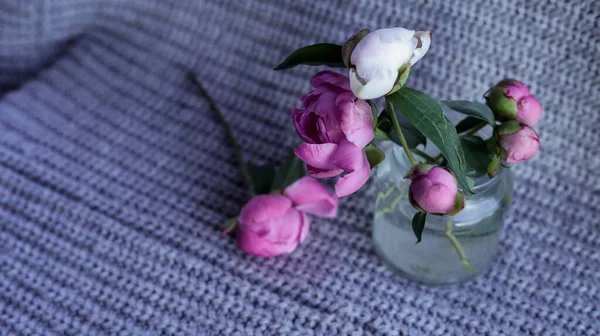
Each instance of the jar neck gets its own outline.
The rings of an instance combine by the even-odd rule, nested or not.
[[[505,175],[509,173],[508,168],[502,167],[499,171],[494,177],[490,178],[487,174],[483,174],[476,176],[469,176],[474,179],[475,184],[473,189],[474,193],[469,198],[473,197],[477,197],[477,195],[488,195],[494,193],[503,187],[503,182],[505,179]],[[501,189],[500,192],[504,192]]]
[[[473,197],[476,195],[487,195],[492,194],[499,189],[502,189],[502,185],[506,174],[510,174],[509,169],[502,167],[496,176],[491,178],[486,174],[481,174],[471,173],[467,175],[474,180],[474,194],[467,198]],[[405,175],[408,170],[412,168],[412,165],[408,158],[401,147],[391,143],[391,147],[390,149],[393,153],[390,158],[396,161],[398,167],[402,167],[398,171],[399,174]],[[385,157],[388,157],[387,153]]]

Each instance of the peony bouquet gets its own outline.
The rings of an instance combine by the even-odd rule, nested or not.
[[[527,160],[535,154],[540,144],[538,135],[532,127],[540,120],[541,106],[525,84],[513,79],[503,79],[485,93],[485,103],[461,100],[451,101],[437,101],[424,93],[406,86],[411,69],[426,55],[432,43],[431,32],[402,29],[361,30],[342,45],[323,43],[307,46],[293,52],[274,70],[285,70],[299,65],[322,66],[345,69],[342,73],[326,70],[318,72],[310,81],[313,90],[301,97],[301,107],[292,109],[291,118],[302,144],[293,149],[293,153],[279,169],[272,166],[256,166],[245,163],[226,122],[225,126],[237,152],[241,168],[248,181],[253,197],[241,210],[240,215],[228,221],[223,233],[235,230],[239,247],[247,253],[266,257],[292,252],[309,234],[309,215],[331,218],[337,215],[339,197],[345,197],[359,190],[369,179],[371,170],[386,158],[377,145],[383,141],[391,141],[402,148],[412,167],[403,177],[410,180],[409,201],[417,211],[412,221],[412,227],[418,243],[421,239],[428,216],[454,216],[465,207],[466,197],[473,192],[474,181],[468,175],[481,174],[496,175],[500,168]],[[466,116],[454,126],[444,113],[447,108]],[[316,179],[335,178],[334,192],[330,191]],[[482,138],[479,131],[487,126],[492,129],[491,136]],[[436,154],[428,154],[425,145],[435,148]],[[213,102],[213,108],[222,116]],[[386,107],[379,111],[379,104]],[[205,95],[201,85],[195,82]]]

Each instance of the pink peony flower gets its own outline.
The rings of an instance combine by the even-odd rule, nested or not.
[[[510,79],[505,79],[492,88],[486,98],[487,104],[493,111],[498,120],[516,120],[528,126],[532,126],[538,123],[541,117],[542,109],[540,102],[532,95],[529,89],[524,83]]]
[[[464,198],[458,191],[457,181],[453,174],[444,168],[422,164],[414,167],[405,178],[411,179],[411,183],[409,189],[409,197],[412,205],[421,211],[433,214],[457,214],[464,206]]]
[[[370,167],[363,148],[374,139],[373,113],[371,107],[366,101],[357,99],[350,90],[348,77],[331,71],[322,71],[313,77],[311,84],[315,89],[302,97],[303,109],[294,109],[292,115],[295,127],[299,136],[306,142],[295,149],[295,154],[307,164],[307,170],[310,175],[318,178],[333,177],[346,172],[347,174],[338,180],[335,186],[336,194],[340,197],[352,194],[365,184],[369,177]]]
[[[539,136],[533,128],[515,121],[511,121],[501,124],[498,129],[499,139],[499,144],[506,152],[506,163],[516,163],[524,161],[530,158],[538,151],[540,144]]]
[[[283,195],[258,195],[251,199],[242,209],[238,219],[237,238],[238,246],[244,251],[250,254],[266,257],[275,256],[294,251],[299,243],[303,242],[308,235],[310,225],[307,213],[323,217],[336,217],[338,205],[338,198],[315,180],[309,177],[303,177],[284,190]]]

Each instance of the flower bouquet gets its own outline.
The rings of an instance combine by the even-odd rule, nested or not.
[[[466,280],[488,268],[495,254],[506,208],[512,192],[511,165],[527,160],[535,154],[541,144],[533,127],[541,117],[541,105],[525,84],[513,79],[503,79],[484,94],[485,102],[464,101],[437,101],[424,93],[406,86],[412,67],[425,56],[432,43],[431,32],[399,28],[373,30],[361,30],[342,45],[321,43],[304,47],[293,52],[274,70],[282,70],[302,65],[342,68],[348,75],[328,70],[318,72],[310,81],[313,89],[301,98],[302,108],[292,108],[291,119],[302,142],[282,167],[248,165],[231,136],[242,170],[247,178],[253,197],[242,209],[239,215],[228,222],[224,232],[235,230],[239,247],[247,253],[267,257],[291,252],[307,237],[309,230],[308,214],[329,218],[336,216],[339,197],[351,196],[373,176],[377,190],[373,236],[376,249],[389,266],[416,280],[429,283],[452,283]],[[325,178],[337,178],[332,193],[316,180]],[[466,117],[455,125],[447,118],[446,113],[462,114]],[[491,135],[482,138],[484,131]]]

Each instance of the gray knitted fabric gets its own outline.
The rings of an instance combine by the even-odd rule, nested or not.
[[[596,335],[600,333],[600,153],[598,148],[600,137],[600,6],[597,1],[392,1],[335,1],[59,0],[0,0],[0,335],[501,335]],[[233,238],[217,236],[220,224],[236,213],[249,197],[229,145],[206,100],[198,96],[185,78],[187,68],[197,73],[226,114],[250,162],[279,162],[297,139],[289,115],[317,68],[301,67],[283,73],[270,70],[293,49],[315,42],[342,42],[359,29],[394,26],[433,30],[433,45],[411,73],[409,85],[442,99],[480,99],[486,89],[503,77],[515,77],[527,83],[544,106],[543,120],[537,127],[542,139],[541,151],[531,161],[515,166],[516,189],[499,256],[490,272],[465,285],[433,288],[412,283],[389,271],[375,255],[370,238],[374,192],[371,186],[341,201],[340,215],[334,220],[314,219],[309,239],[293,254],[270,259],[248,256],[239,251]]]

